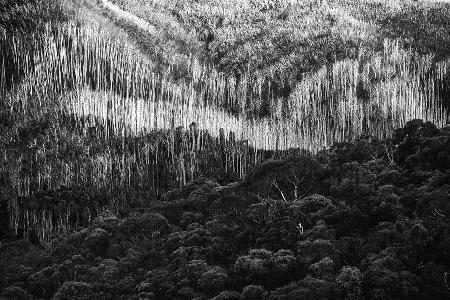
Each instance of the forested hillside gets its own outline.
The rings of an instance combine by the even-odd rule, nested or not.
[[[362,137],[351,143],[341,143],[314,156],[307,155],[275,160],[271,159],[252,169],[243,180],[228,184],[207,178],[200,178],[181,188],[168,193],[159,201],[144,202],[149,199],[129,195],[125,200],[135,207],[119,214],[107,208],[98,209],[108,201],[108,195],[74,187],[40,192],[35,195],[18,199],[19,208],[31,211],[27,216],[40,219],[41,223],[28,232],[28,239],[7,243],[1,246],[0,285],[4,297],[12,299],[52,298],[59,299],[338,299],[447,299],[450,295],[448,284],[450,220],[450,132],[448,128],[439,130],[434,125],[415,120],[396,132],[391,141]],[[32,214],[38,208],[50,213],[50,205],[56,205],[60,213],[70,206],[65,225],[58,227],[59,237],[44,249],[40,241],[50,220]]]
[[[449,113],[450,109],[450,5],[444,1],[250,0],[159,0],[0,0],[0,298],[15,299],[449,299],[450,149]]]

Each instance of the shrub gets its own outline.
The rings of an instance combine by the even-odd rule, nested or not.
[[[297,276],[300,270],[300,265],[297,260],[294,254],[291,250],[280,250],[275,253],[271,259],[272,263],[272,269],[273,281],[274,285],[286,284],[291,281]]]
[[[150,293],[155,295],[155,299],[173,299],[175,295],[176,288],[171,275],[167,270],[160,269],[156,269],[150,272],[146,275],[146,279],[137,285],[135,289],[140,293]]]
[[[345,295],[345,299],[350,300],[356,300],[362,298],[362,292],[361,287],[362,275],[358,268],[347,266],[343,266],[336,278],[336,282],[338,287],[343,290]]]
[[[218,294],[220,295],[218,295],[211,299],[216,300],[241,300],[241,295],[239,292],[233,291],[223,291]]]
[[[180,222],[181,227],[186,228],[186,226],[187,226],[193,223],[201,223],[203,219],[203,215],[201,213],[189,212],[185,212],[184,211],[182,220]]]
[[[268,160],[250,170],[243,181],[241,188],[266,197],[275,197],[279,199],[283,199],[282,191],[286,200],[291,201],[296,200],[296,197],[300,197],[301,193],[308,190],[317,185],[316,174],[321,168],[317,161],[310,155],[301,155],[301,156],[278,160]],[[278,189],[273,183],[277,183]]]
[[[327,240],[335,240],[335,236],[336,234],[334,229],[328,229],[327,225],[323,220],[319,220],[313,228],[307,231],[303,234],[303,239],[307,239],[312,241],[320,239]]]
[[[301,199],[298,203],[298,204],[304,213],[309,214],[313,213],[326,208],[327,206],[331,204],[331,201],[324,196],[320,195],[312,195]]]
[[[388,295],[397,295],[399,292],[398,288],[399,288],[400,273],[402,266],[400,262],[391,256],[391,254],[381,253],[379,258],[374,257],[366,271],[364,272],[362,280],[363,289],[368,293],[370,292],[373,297],[380,297],[380,291],[383,291],[384,298]]]
[[[2,295],[1,293],[2,296],[7,298],[8,299],[13,299],[22,300],[31,299],[31,297],[26,291],[19,287],[15,286],[10,286],[3,290]]]
[[[47,298],[52,296],[56,291],[59,283],[55,281],[53,277],[55,273],[56,266],[52,265],[54,266],[49,266],[44,268],[37,272],[31,275],[28,280],[29,288],[30,293],[37,297],[43,297]]]
[[[106,230],[98,228],[97,228],[92,231],[89,234],[85,239],[84,243],[85,245],[94,256],[105,256],[108,251],[108,249],[110,241],[110,235]]]
[[[255,285],[248,285],[243,288],[242,295],[242,300],[261,300],[265,299],[266,293],[264,287]]]
[[[251,249],[248,255],[239,257],[236,261],[234,265],[234,270],[239,277],[242,281],[242,284],[248,283],[252,283],[263,284],[270,282],[271,274],[271,264],[270,260],[273,254],[272,252],[264,249]]]
[[[228,275],[224,269],[220,267],[211,267],[205,272],[201,275],[198,281],[198,285],[200,289],[208,295],[214,295],[218,292],[225,289],[229,283],[229,279]]]
[[[341,291],[337,287],[335,283],[323,280],[306,277],[305,279],[295,282],[293,282],[288,285],[281,287],[270,293],[268,299],[273,300],[280,300],[303,299],[309,299],[313,300],[326,299],[341,299]]]
[[[150,235],[154,232],[161,232],[159,233],[167,232],[169,228],[168,221],[163,215],[156,213],[146,213],[138,215],[129,217],[120,223],[118,230],[123,233],[129,235],[136,235],[141,234],[146,235]]]
[[[69,281],[66,282],[59,288],[54,296],[54,299],[59,300],[68,299],[66,300],[89,299],[95,299],[94,289],[93,289],[92,285],[84,282]]]
[[[318,262],[313,264],[309,267],[310,272],[314,275],[315,278],[333,280],[331,279],[334,279],[333,273],[334,275],[334,269],[335,265],[333,261],[333,260],[328,257],[325,257]]]
[[[316,262],[323,258],[327,257],[333,257],[335,254],[335,247],[332,241],[319,239],[312,242],[310,241],[302,241],[297,243],[297,251],[299,259],[306,262]]]

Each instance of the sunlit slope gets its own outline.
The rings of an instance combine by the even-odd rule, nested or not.
[[[211,61],[223,71],[230,72],[241,72],[248,69],[257,70],[275,77],[279,81],[297,81],[303,72],[312,70],[337,59],[354,58],[358,55],[360,49],[371,50],[382,50],[384,38],[401,40],[422,53],[434,53],[441,56],[449,54],[447,45],[450,41],[449,5],[445,1],[329,0],[318,1],[308,0],[278,0],[266,1],[248,0],[238,1],[234,0],[222,1],[211,0],[195,1],[164,0],[160,1],[117,0],[103,0],[107,2],[112,2],[126,11],[165,31],[164,41],[158,41],[155,49],[163,50],[180,61],[186,56],[193,55]]]
[[[242,177],[250,167],[270,156],[290,155],[300,148],[315,152],[336,142],[352,139],[361,134],[369,134],[384,138],[411,119],[420,118],[443,126],[448,109],[449,80],[449,60],[440,52],[412,47],[411,41],[394,35],[389,39],[378,35],[379,25],[364,20],[363,11],[331,7],[330,2],[308,9],[290,5],[283,9],[298,9],[281,18],[271,15],[282,8],[259,9],[260,23],[244,22],[245,18],[232,19],[233,13],[227,13],[235,25],[219,26],[229,41],[220,59],[214,58],[216,38],[205,49],[195,35],[200,48],[182,48],[189,52],[180,51],[167,33],[181,26],[185,32],[191,32],[184,18],[175,16],[175,25],[159,26],[173,19],[155,18],[159,22],[147,20],[159,32],[150,34],[150,49],[156,44],[162,54],[171,42],[173,51],[165,55],[150,56],[136,44],[135,35],[126,36],[133,27],[132,20],[100,3],[90,3],[82,8],[107,19],[104,23],[91,22],[66,15],[66,19],[48,21],[26,31],[3,26],[0,38],[1,64],[0,80],[1,108],[25,124],[37,119],[59,120],[53,128],[54,132],[67,132],[82,147],[93,139],[103,151],[95,152],[89,146],[83,161],[70,160],[60,164],[51,158],[55,150],[46,144],[32,149],[28,158],[33,167],[15,166],[19,195],[42,189],[45,181],[50,188],[74,184],[114,187],[150,185],[157,195],[161,177],[173,178],[175,185],[182,185],[200,175],[220,169]],[[18,160],[15,149],[3,155],[4,162]],[[241,10],[249,15],[257,8],[252,4]],[[51,134],[45,139],[59,142],[60,136]],[[232,11],[238,5],[229,1],[227,8]],[[322,11],[324,7],[335,17],[331,18]],[[243,60],[234,60],[233,55],[244,55]],[[19,133],[10,135],[12,140],[20,138]],[[117,28],[120,38],[113,34]],[[288,38],[294,33],[297,40]],[[162,10],[155,4],[154,10]]]
[[[370,133],[380,137],[388,136],[394,128],[404,125],[409,119],[420,118],[441,125],[445,123],[446,113],[442,96],[446,92],[444,83],[448,74],[448,60],[436,61],[434,55],[419,55],[412,50],[404,49],[399,41],[385,40],[383,51],[368,54],[361,51],[358,58],[337,61],[333,64],[305,74],[287,99],[280,98],[270,90],[270,78],[247,73],[236,76],[228,76],[198,64],[198,60],[192,60],[190,67],[191,79],[174,80],[169,76],[155,72],[152,64],[141,61],[140,56],[129,52],[126,44],[119,44],[104,37],[99,29],[81,28],[69,23],[54,30],[47,28],[45,33],[34,37],[35,44],[30,48],[27,40],[18,34],[12,38],[3,34],[3,54],[14,62],[3,69],[17,68],[16,74],[23,74],[22,80],[8,92],[5,83],[3,89],[8,106],[25,114],[37,115],[58,107],[62,114],[86,116],[90,114],[112,122],[115,133],[125,135],[137,135],[159,129],[174,129],[181,125],[185,128],[194,121],[200,129],[218,138],[221,128],[227,136],[231,131],[238,140],[249,140],[249,145],[259,149],[278,150],[293,148],[303,148],[313,151],[326,147],[334,142],[349,139],[364,133]]]

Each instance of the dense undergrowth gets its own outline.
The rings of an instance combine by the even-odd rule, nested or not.
[[[448,283],[450,240],[450,133],[449,128],[438,129],[432,124],[414,120],[395,132],[391,140],[379,140],[369,137],[361,137],[351,143],[340,143],[314,156],[304,155],[278,160],[269,160],[254,168],[243,180],[224,185],[207,178],[199,179],[180,189],[167,193],[161,200],[135,206],[119,216],[106,209],[100,209],[88,227],[77,230],[54,241],[49,249],[41,247],[35,234],[29,235],[29,239],[5,242],[1,245],[0,286],[4,297],[20,299],[42,298],[73,299],[356,299],[446,299],[450,296]],[[43,192],[37,197],[77,202],[84,197],[101,206],[87,190],[82,197],[76,189]]]

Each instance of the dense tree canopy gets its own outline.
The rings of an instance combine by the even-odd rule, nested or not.
[[[253,169],[244,180],[223,186],[212,180],[200,179],[145,206],[136,206],[119,217],[107,210],[97,213],[88,227],[78,229],[53,241],[50,248],[39,246],[39,239],[4,241],[0,248],[0,288],[5,298],[95,299],[101,297],[120,299],[428,299],[444,299],[450,296],[448,287],[450,218],[450,171],[444,160],[450,153],[448,128],[438,129],[432,124],[414,120],[396,132],[391,141],[364,137],[349,143],[338,144],[316,155],[269,161]],[[47,190],[41,198],[79,201],[79,191],[68,189],[57,193]],[[293,172],[304,178],[300,185],[289,184]],[[275,178],[278,182],[278,189],[270,184]],[[95,199],[87,190],[84,197]]]

